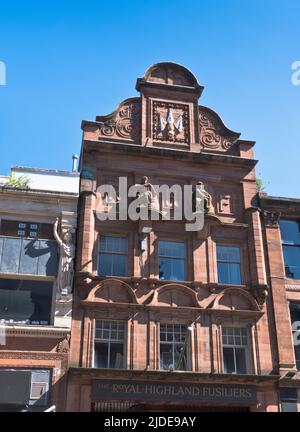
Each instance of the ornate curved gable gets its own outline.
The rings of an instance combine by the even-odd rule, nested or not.
[[[223,310],[248,311],[261,311],[255,299],[246,291],[242,289],[238,288],[227,288],[221,292],[215,299],[213,303],[213,309]]]
[[[132,289],[129,285],[124,282],[117,279],[107,279],[91,290],[86,300],[88,302],[116,303],[120,303],[137,304],[137,300],[135,295]]]
[[[145,73],[144,78],[141,78],[137,81],[139,86],[143,81],[147,82],[151,82],[176,86],[182,86],[189,87],[200,88],[199,84],[196,77],[186,68],[178,64],[171,62],[160,62],[149,67]]]
[[[155,291],[153,298],[150,305],[160,306],[183,307],[200,307],[195,293],[193,290],[186,286],[181,284],[168,284],[162,286]]]
[[[140,98],[131,98],[122,102],[112,114],[104,116],[97,116],[96,121],[100,123],[98,130],[98,139],[111,140],[125,140],[134,143],[138,143],[140,139],[141,120],[140,115]]]
[[[241,133],[234,132],[228,129],[225,125],[222,120],[217,113],[212,110],[208,108],[203,106],[199,106],[199,116],[200,138],[200,142],[204,149],[210,151],[216,151],[225,152],[229,150],[235,144],[239,137]]]
[[[104,116],[97,116],[95,122],[83,121],[84,141],[112,142],[162,148],[177,149],[195,152],[204,152],[240,154],[239,139],[240,134],[227,128],[217,113],[206,107],[199,105],[198,100],[202,93],[204,87],[200,85],[194,74],[186,68],[178,64],[170,62],[161,62],[153,65],[146,71],[143,77],[137,79],[136,90],[140,91],[140,96],[127,99],[120,104],[112,114]],[[249,146],[249,142],[243,141],[241,146]]]

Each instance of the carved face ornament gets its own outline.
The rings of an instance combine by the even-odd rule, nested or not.
[[[168,139],[172,139],[172,141],[175,137],[175,132],[181,132],[183,129],[183,119],[182,115],[179,115],[175,122],[174,118],[173,113],[171,109],[168,110],[167,118],[165,120],[162,115],[163,114],[159,114],[159,121],[160,129],[162,132],[166,129],[167,131]]]

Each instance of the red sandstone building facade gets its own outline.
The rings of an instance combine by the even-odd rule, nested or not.
[[[284,205],[286,218],[296,220],[300,212],[257,192],[253,150],[254,142],[240,139],[240,134],[229,130],[215,112],[199,104],[198,100],[203,90],[192,73],[183,67],[172,63],[160,63],[151,67],[135,86],[141,96],[123,101],[113,114],[82,123],[83,133],[76,274],[73,302],[71,349],[69,363],[67,411],[165,411],[203,410],[224,411],[278,411],[288,405],[290,409],[296,409],[298,397],[292,402],[287,395],[297,391],[296,363],[288,305],[289,301],[299,301],[300,283],[291,284],[285,275],[280,232],[276,206]],[[185,231],[185,220],[157,220],[153,221],[111,220],[101,221],[96,217],[98,208],[109,205],[109,198],[96,191],[101,184],[109,184],[117,188],[119,177],[126,177],[128,186],[148,182],[158,185],[196,185],[199,180],[203,183],[207,198],[204,226],[200,231]],[[172,201],[160,204],[160,211],[165,205],[175,206]]]

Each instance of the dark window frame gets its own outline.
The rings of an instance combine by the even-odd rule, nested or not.
[[[251,342],[249,333],[248,328],[237,325],[232,326],[230,325],[222,325],[222,335],[221,339],[222,341],[223,363],[223,367],[224,373],[229,374],[251,374],[253,369],[252,359],[251,352]],[[234,372],[229,372],[225,371],[224,349],[232,349],[234,361]],[[237,354],[237,350],[243,350],[244,352],[245,368],[245,372],[239,372],[237,368],[237,362],[236,358]],[[229,336],[234,338],[239,337],[241,341],[242,338],[246,338],[246,343],[241,343],[231,342],[233,343],[228,342]],[[228,334],[227,331],[228,329],[232,329],[232,335]],[[239,335],[235,334],[235,330],[240,329],[239,331]],[[244,330],[244,334],[242,337],[242,333],[240,330]],[[226,337],[227,338],[227,342],[224,342]],[[224,333],[226,328],[226,334]]]
[[[120,234],[108,233],[99,233],[98,238],[98,244],[97,265],[97,274],[100,276],[109,276],[128,277],[129,273],[129,240],[128,236]],[[100,263],[101,255],[106,255],[106,256],[110,255],[115,256],[124,256],[125,258],[125,274],[121,275],[110,273],[112,274],[104,274],[100,273]],[[103,238],[104,237],[121,238],[126,240],[127,245],[126,246],[126,253],[122,252],[108,251],[101,251],[101,238]]]
[[[157,247],[158,267],[158,276],[160,280],[165,281],[175,281],[182,282],[187,280],[187,243],[185,240],[164,238],[159,238],[161,239],[158,239]],[[161,258],[166,259],[168,259],[176,261],[183,261],[184,265],[184,278],[182,279],[173,279],[161,278],[160,275],[160,260]],[[177,257],[169,255],[161,255],[160,252],[160,243],[162,243],[163,242],[167,243],[171,243],[182,244],[184,247],[184,256],[182,257]]]
[[[234,285],[239,286],[244,284],[243,263],[243,249],[241,245],[234,243],[233,245],[232,243],[218,242],[216,245],[216,254],[217,276],[218,282],[219,284],[228,285]],[[240,280],[239,283],[227,282],[222,282],[220,281],[218,264],[220,263],[224,263],[228,265],[235,264],[233,265],[238,264],[239,266],[239,276]],[[218,257],[218,247],[233,248],[238,249],[239,251],[239,261],[233,261],[219,260]]]
[[[126,369],[127,359],[126,352],[127,354],[126,341],[127,341],[126,322],[125,320],[103,319],[95,319],[94,332],[93,357],[93,367],[97,369],[96,362],[96,346],[101,344],[107,346],[107,360],[106,362],[107,366],[102,366],[103,368],[108,369],[116,369],[110,365],[111,355],[111,346],[114,344],[123,344],[122,355],[122,365],[119,369]],[[116,332],[123,331],[123,339],[114,338],[110,337],[113,331],[118,331]],[[97,330],[104,332],[105,331],[109,331],[109,338],[101,337],[97,337]],[[109,323],[109,330],[102,328],[103,329],[97,328],[97,323],[101,323],[99,322],[105,323]],[[116,330],[112,329],[112,323],[117,323],[122,326],[122,329],[118,329]]]
[[[280,228],[281,240],[283,257],[285,272],[285,276],[289,279],[296,280],[300,280],[300,277],[298,278],[291,276],[291,274],[288,274],[288,268],[290,268],[291,267],[286,264],[284,249],[287,248],[299,249],[299,257],[300,255],[300,221],[295,219],[288,219],[282,218],[279,223]],[[282,235],[281,221],[282,222],[292,222],[296,224],[298,228],[299,237],[298,242],[294,243],[288,242],[283,240]],[[299,269],[300,267],[300,260],[299,262]]]
[[[159,370],[189,371],[190,369],[191,342],[189,336],[188,324],[183,323],[179,323],[161,322],[159,328]],[[162,361],[161,356],[162,352],[161,349],[161,345],[168,345],[172,346],[172,357],[173,369],[162,368]],[[175,350],[175,345],[185,349],[185,352],[180,362],[178,370],[176,368],[177,364],[180,358],[180,353],[176,363],[175,362],[176,353]],[[185,335],[184,341],[175,341],[175,334]],[[168,341],[168,335],[172,334],[168,330],[168,326],[172,327],[172,331],[173,339]],[[175,326],[180,326],[180,332],[175,332]],[[166,333],[166,340],[162,340],[162,333]],[[185,330],[183,333],[181,330],[183,327]]]

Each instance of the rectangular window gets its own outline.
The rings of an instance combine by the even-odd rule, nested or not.
[[[280,393],[281,407],[283,412],[298,412],[298,401],[297,388],[280,388]]]
[[[300,371],[300,303],[291,303],[290,306],[290,311],[292,327],[292,333],[294,349],[296,362],[296,366],[298,371]]]
[[[187,326],[183,325],[175,324],[160,324],[160,370],[187,370],[187,350],[188,338]]]
[[[178,280],[182,281],[185,280],[185,262],[186,258],[185,245],[183,242],[163,241],[159,241],[158,245],[159,263],[159,278],[163,280]]]
[[[239,285],[242,283],[241,278],[241,267],[240,248],[238,247],[229,246],[217,245],[217,259],[218,279],[218,283]]]
[[[105,276],[128,276],[128,267],[127,263],[128,259],[128,241],[126,237],[106,236],[102,235],[104,236],[100,236],[99,258],[98,265],[98,274]]]
[[[249,373],[249,363],[248,342],[247,329],[238,327],[223,327],[222,330],[223,357],[224,361],[224,373],[233,374],[244,374]]]
[[[53,289],[53,283],[44,281],[23,280],[17,279],[0,279],[0,323],[26,324],[39,325],[50,325],[51,321],[51,313]]]
[[[300,234],[299,225],[297,221],[285,220],[280,220],[280,226],[282,243],[283,251],[286,277],[293,279],[300,279]]]
[[[94,355],[94,367],[99,368],[124,368],[124,334],[125,328],[124,321],[96,320]]]

